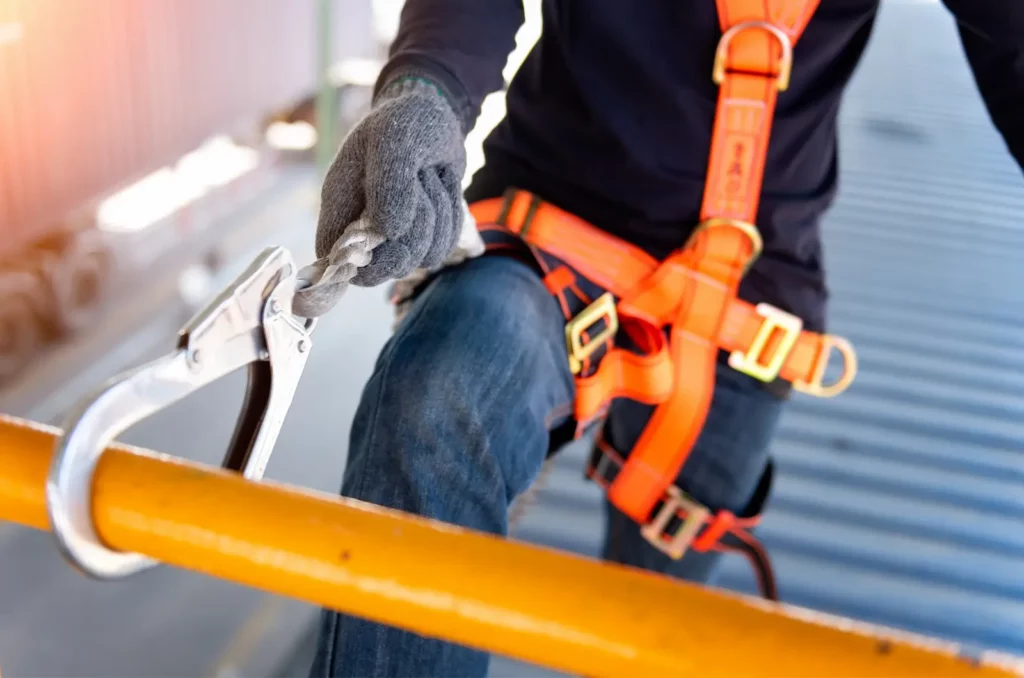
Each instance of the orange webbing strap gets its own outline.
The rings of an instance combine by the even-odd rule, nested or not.
[[[762,187],[762,180],[777,94],[788,87],[792,68],[792,49],[819,4],[818,0],[716,0],[723,34],[716,51],[712,78],[720,87],[701,217],[704,221],[713,218],[738,219],[750,224],[755,223]]]
[[[569,362],[577,378],[576,420],[581,423],[599,416],[613,398],[625,397],[657,406],[636,445],[605,484],[611,503],[642,525],[642,534],[651,544],[676,559],[691,545],[703,551],[731,534],[740,540],[732,545],[755,559],[766,557],[756,542],[729,528],[730,518],[725,512],[702,528],[708,509],[686,500],[675,482],[704,424],[714,390],[719,348],[730,352],[729,366],[766,383],[782,377],[797,390],[828,398],[846,389],[856,372],[855,356],[847,341],[803,330],[801,319],[767,304],[752,305],[736,298],[739,283],[763,248],[756,218],[777,92],[787,87],[791,68],[792,47],[816,8],[819,0],[717,0],[723,33],[716,55],[712,77],[720,87],[700,222],[685,247],[661,261],[526,192],[511,190],[505,197],[476,203],[470,207],[481,231],[497,230],[518,236],[533,248],[552,255],[606,292],[565,325]],[[612,342],[620,327],[638,347],[637,352],[611,346],[590,375],[592,351]],[[839,349],[846,363],[843,378],[829,387],[822,383],[832,349]],[[545,268],[545,285],[561,290],[571,279]]]
[[[717,0],[723,33],[716,55],[713,77],[720,87],[701,216],[702,221],[685,249],[671,256],[651,278],[656,287],[680,290],[671,324],[670,355],[677,374],[671,397],[657,408],[608,493],[613,504],[642,525],[648,523],[653,509],[676,479],[703,426],[714,389],[719,334],[742,277],[760,251],[761,241],[755,223],[777,91],[788,86],[793,44],[817,7],[817,0]],[[622,301],[620,312],[636,316],[665,308],[663,290],[647,288]],[[699,285],[678,270],[690,267],[704,282]],[[737,370],[746,366],[742,356],[734,356],[730,363]]]
[[[658,261],[640,249],[594,227],[585,221],[525,191],[513,191],[504,197],[481,200],[470,205],[470,211],[479,227],[496,224],[542,250],[549,251],[574,269],[580,271],[600,287],[620,296],[645,279],[658,267]]]

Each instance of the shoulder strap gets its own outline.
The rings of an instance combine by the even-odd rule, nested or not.
[[[701,215],[702,221],[717,218],[740,220],[751,224],[755,223],[777,94],[788,87],[792,65],[792,49],[818,6],[820,0],[716,0],[723,34],[717,49],[712,77],[720,87]]]

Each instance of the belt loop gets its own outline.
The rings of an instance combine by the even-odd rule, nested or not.
[[[527,234],[533,224],[537,212],[543,201],[538,196],[531,194],[531,198],[527,213],[524,217],[522,224],[519,230],[519,235],[522,239],[527,240]]]
[[[540,197],[528,191],[524,191],[510,186],[504,192],[502,205],[496,220],[496,224],[503,227],[525,241],[528,232],[539,208],[543,202]],[[509,217],[515,208],[518,200],[524,197],[529,197],[529,202],[520,224],[514,225],[508,223]],[[517,214],[522,209],[516,209]]]
[[[507,228],[508,227],[506,222],[514,200],[519,190],[514,187],[509,187],[504,191],[501,208],[495,220],[495,223],[500,226]]]

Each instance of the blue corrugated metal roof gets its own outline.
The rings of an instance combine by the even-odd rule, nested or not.
[[[1024,357],[1024,179],[989,120],[965,62],[951,17],[939,3],[885,1],[874,38],[849,90],[841,117],[841,194],[824,227],[832,292],[831,329],[855,342],[862,367],[857,383],[841,398],[823,401],[797,395],[784,418],[774,449],[779,471],[775,492],[760,532],[777,565],[781,594],[785,602],[983,647],[1024,654]],[[558,458],[546,487],[518,526],[516,537],[592,555],[599,551],[602,522],[599,490],[580,478],[587,451],[577,446]],[[754,580],[743,558],[726,557],[718,585],[754,594]],[[496,659],[493,675],[524,675],[522,666]]]

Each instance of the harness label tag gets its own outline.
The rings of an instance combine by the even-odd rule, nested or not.
[[[711,159],[708,176],[709,192],[709,205],[716,216],[749,220],[750,205],[754,204],[755,179],[755,160],[759,153],[758,144],[764,119],[764,103],[742,99],[723,100],[721,106],[723,142],[716,147],[720,150]]]

